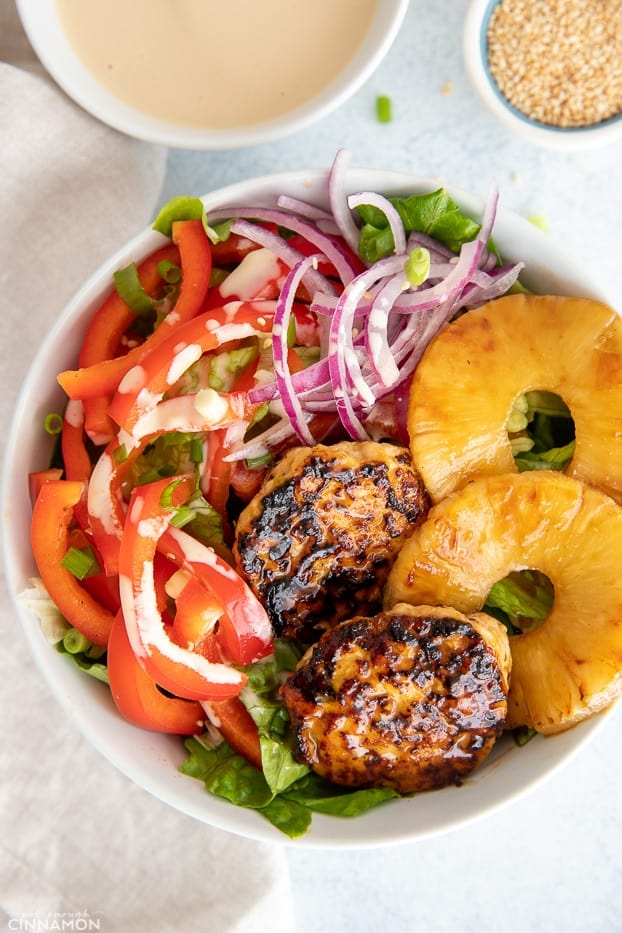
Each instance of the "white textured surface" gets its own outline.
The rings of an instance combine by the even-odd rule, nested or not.
[[[506,809],[468,828],[423,843],[390,849],[339,853],[289,850],[298,933],[392,930],[476,933],[611,933],[622,930],[622,811],[619,788],[622,765],[622,712],[618,711],[592,744],[547,784]],[[494,121],[467,82],[462,55],[462,26],[467,6],[465,0],[412,0],[404,26],[388,59],[350,102],[322,122],[279,143],[236,152],[210,153],[170,152],[163,198],[181,193],[198,193],[243,178],[285,169],[326,166],[339,145],[351,148],[355,165],[417,172],[484,196],[494,181],[500,186],[502,205],[525,215],[544,216],[552,235],[576,255],[577,265],[593,265],[614,305],[622,312],[622,269],[619,228],[622,205],[622,144],[574,155],[533,148]],[[377,124],[374,114],[375,98],[380,92],[392,97],[394,118],[390,124]]]

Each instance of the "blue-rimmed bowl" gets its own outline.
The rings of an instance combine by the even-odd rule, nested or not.
[[[472,83],[484,103],[496,118],[507,128],[532,143],[547,148],[572,152],[608,144],[622,139],[622,112],[606,120],[585,127],[563,128],[540,122],[530,118],[512,105],[503,95],[494,79],[488,64],[488,42],[487,38],[490,20],[493,12],[500,0],[471,0],[465,20],[463,44],[466,69]]]

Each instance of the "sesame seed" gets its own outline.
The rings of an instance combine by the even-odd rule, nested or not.
[[[622,112],[622,0],[500,0],[489,19],[487,56],[491,74],[500,91],[513,107],[537,122],[564,128],[576,128],[597,124]]]

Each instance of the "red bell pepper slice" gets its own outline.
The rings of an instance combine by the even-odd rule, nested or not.
[[[84,435],[84,406],[79,400],[70,400],[66,408],[61,436],[61,449],[66,479],[71,481],[88,482],[92,471],[92,465],[90,457],[86,449]]]
[[[138,662],[149,676],[164,688],[177,696],[188,699],[225,699],[238,695],[247,677],[228,664],[211,662],[202,655],[174,643],[170,638],[157,604],[153,565],[158,543],[168,527],[172,511],[189,498],[194,488],[194,479],[190,475],[163,480],[133,489],[127,515],[119,555],[119,580],[122,608],[129,640]],[[163,505],[163,495],[168,497]]]
[[[116,437],[101,454],[93,470],[87,492],[87,509],[89,526],[97,548],[100,553],[107,575],[117,575],[119,568],[119,550],[125,520],[126,508],[122,493],[122,486],[128,471],[149,441],[147,437],[125,456],[120,457],[123,448]]]
[[[212,265],[210,244],[200,221],[178,221],[173,224],[173,240],[179,247],[182,270],[180,291],[174,307],[145,342],[122,356],[101,361],[74,371],[66,371],[58,375],[57,380],[69,397],[87,399],[112,394],[128,371],[139,363],[143,356],[168,338],[179,326],[199,313],[208,290]]]
[[[227,504],[230,492],[230,479],[233,465],[223,459],[229,450],[225,444],[227,432],[225,428],[212,430],[207,436],[207,451],[201,484],[203,493],[206,499],[221,517],[223,524],[223,531],[226,540],[230,543],[232,539],[232,532],[227,511]]]
[[[50,468],[30,473],[28,477],[29,488],[29,492],[31,503],[34,506],[40,490],[43,484],[51,480],[60,480],[63,475],[63,470],[59,468]]]
[[[251,301],[205,312],[177,329],[174,333],[143,357],[138,365],[129,370],[121,382],[109,408],[109,413],[123,430],[131,433],[139,418],[156,407],[166,392],[181,376],[184,372],[206,352],[221,348],[231,341],[237,341],[271,329],[272,318],[266,314],[259,314]]]
[[[31,544],[35,560],[43,583],[50,597],[70,624],[96,645],[106,646],[114,616],[87,592],[77,579],[61,564],[69,545],[69,529],[74,517],[74,509],[81,499],[84,489],[83,482],[61,480],[50,480],[42,485],[33,510],[31,525]]]
[[[109,682],[113,699],[118,710],[126,720],[144,729],[181,735],[197,734],[203,731],[205,715],[199,702],[166,696],[145,672],[137,661],[130,644],[122,614],[118,613],[113,624],[107,648],[107,662]]]
[[[88,325],[80,351],[78,361],[80,367],[86,367],[102,361],[111,359],[119,355],[119,344],[124,334],[137,318],[120,296],[114,289],[95,312]],[[157,292],[163,281],[158,267],[161,262],[169,262],[177,264],[181,261],[178,247],[172,243],[166,245],[149,256],[137,266],[138,278],[146,293],[153,298],[157,297]]]
[[[273,635],[271,625],[265,610],[250,588],[234,569],[212,549],[207,547],[181,530],[171,526],[165,530],[160,539],[158,546],[163,553],[180,567],[189,571],[220,601],[224,610],[218,624],[217,640],[226,658],[238,665],[247,665],[267,656],[273,649]]]
[[[122,337],[135,320],[135,316],[117,292],[113,290],[96,311],[88,326],[79,355],[78,363],[80,367],[86,367],[119,356],[128,351],[129,347],[122,348]],[[84,431],[97,446],[108,443],[117,431],[114,424],[107,411],[111,396],[105,395],[98,398],[84,399]],[[155,298],[163,281],[158,267],[161,262],[179,263],[179,248],[171,243],[158,250],[138,265],[137,269],[139,281],[149,296]]]
[[[183,571],[179,571],[183,580],[182,590],[175,596],[175,614],[171,625],[170,636],[176,643],[202,654],[210,660],[221,661],[222,657],[218,647],[215,631],[217,622],[222,614],[222,603],[204,587],[198,579]],[[155,557],[164,557],[160,552]]]
[[[260,742],[256,725],[242,701],[237,697],[230,700],[218,702],[205,702],[204,707],[211,721],[231,747],[257,769],[262,770],[262,762]]]

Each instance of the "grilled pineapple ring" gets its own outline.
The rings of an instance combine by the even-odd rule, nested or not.
[[[516,471],[506,426],[515,399],[528,390],[548,390],[560,396],[567,404],[575,423],[575,454],[565,470],[566,474],[598,487],[622,504],[622,321],[614,310],[597,301],[552,296],[514,295],[498,299],[469,312],[447,326],[427,349],[414,375],[409,403],[408,424],[413,460],[435,503],[472,478]]]
[[[405,543],[392,568],[385,591],[386,610],[400,602],[450,606],[466,614],[481,609],[494,583],[516,570],[535,569],[547,575],[554,586],[554,604],[548,617],[533,631],[510,637],[512,671],[508,704],[507,727],[529,726],[543,733],[561,732],[609,705],[622,690],[622,508],[600,491],[557,472],[537,471],[474,480],[432,508],[426,520]]]

